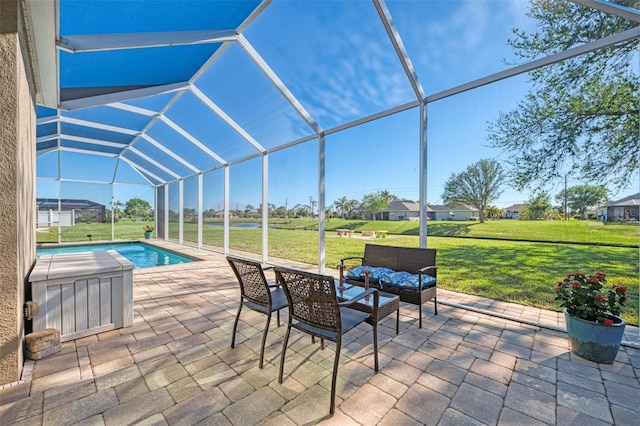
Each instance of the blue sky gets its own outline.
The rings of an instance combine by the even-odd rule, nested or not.
[[[274,1],[243,34],[323,130],[414,100],[415,95],[370,2],[308,2]],[[506,69],[515,62],[511,48],[506,43],[513,27],[532,29],[534,25],[525,17],[527,1],[484,0],[387,1],[388,6],[421,83],[427,95]],[[386,190],[400,197],[417,200],[419,196],[419,114],[417,108],[326,136],[326,205],[341,197],[360,200],[367,193]],[[486,146],[487,125],[501,113],[514,109],[529,87],[526,74],[432,103],[428,107],[428,202],[440,205],[445,180],[483,158],[506,160],[507,154]],[[266,149],[310,135],[311,129],[253,64],[239,46],[233,45],[194,83]],[[269,155],[269,203],[291,207],[317,200],[317,141],[312,141]],[[193,93],[183,94],[165,115],[227,160],[252,154],[253,148],[201,103]],[[261,204],[261,159],[231,166],[230,207]],[[115,160],[103,157],[94,162],[79,154],[64,153],[65,178],[111,181]],[[147,132],[153,139],[170,141],[170,147],[199,168],[215,167],[214,160],[199,154],[165,123],[158,123]],[[85,198],[107,204],[111,196],[105,185],[62,183],[63,198]],[[220,171],[205,179],[204,209],[221,207],[223,202]],[[135,196],[153,201],[153,190],[137,186],[117,185],[114,197],[123,202]],[[505,184],[503,196],[492,204],[502,207],[527,201],[530,192],[519,193]],[[39,159],[37,176],[56,176],[57,164],[48,154]],[[38,197],[55,197],[58,184],[39,180]],[[168,100],[140,99],[129,104],[157,111]],[[118,181],[141,182],[122,161],[116,173]],[[173,161],[142,139],[133,147],[149,149],[157,161]],[[197,197],[187,193],[184,207],[197,207]],[[561,189],[561,182],[549,186],[552,196]],[[627,191],[613,196],[637,193],[637,182]],[[186,166],[177,163],[175,170],[188,173]],[[100,115],[116,114],[109,108],[102,108]],[[130,128],[141,125],[131,118]],[[89,110],[77,114],[86,118]],[[193,179],[185,186],[193,188]]]

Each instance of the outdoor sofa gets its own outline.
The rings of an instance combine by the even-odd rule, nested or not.
[[[342,257],[340,266],[344,271],[344,279],[346,283],[365,287],[366,280],[370,286],[383,292],[398,295],[401,301],[419,306],[419,327],[422,328],[422,304],[433,299],[434,303],[434,312],[437,316],[437,282],[436,249],[400,247],[371,244],[366,244],[363,257]]]

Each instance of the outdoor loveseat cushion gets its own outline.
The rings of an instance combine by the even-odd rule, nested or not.
[[[365,277],[365,270],[370,270],[369,278],[369,282],[372,283],[378,284],[382,278],[390,274],[395,273],[395,271],[389,268],[379,267],[363,266],[359,266],[349,270],[346,274],[346,277],[350,279],[360,280],[364,281]]]
[[[359,266],[349,270],[346,274],[346,278],[364,282],[365,277],[364,270],[370,270],[369,281],[372,284],[377,284],[383,291],[385,287],[395,287],[403,289],[409,289],[418,290],[420,282],[419,274],[413,274],[403,271],[397,272],[389,268],[364,266]],[[436,279],[430,275],[422,274],[422,286],[420,290],[434,286],[436,283]]]
[[[420,285],[420,279],[419,274],[412,274],[402,271],[404,272],[397,272],[387,275],[380,280],[380,286],[394,287],[417,290]],[[430,275],[422,274],[422,285],[421,290],[436,285],[436,279]]]

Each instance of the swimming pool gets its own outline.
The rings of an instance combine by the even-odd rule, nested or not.
[[[85,245],[61,246],[46,248],[37,248],[37,256],[55,254],[73,253],[97,251],[102,251],[111,249],[115,250],[134,264],[135,268],[144,268],[184,263],[192,262],[194,259],[184,256],[153,246],[147,244],[134,242],[135,243],[119,243],[105,244]]]

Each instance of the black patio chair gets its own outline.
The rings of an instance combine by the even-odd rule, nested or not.
[[[379,295],[376,289],[363,290],[359,295],[345,302],[338,302],[336,294],[335,281],[333,277],[275,266],[274,271],[278,282],[282,285],[289,304],[289,310],[288,323],[282,349],[279,376],[279,383],[283,383],[284,360],[290,333],[292,327],[310,335],[321,339],[321,348],[324,349],[324,339],[336,342],[336,349],[331,387],[330,414],[334,415],[335,403],[336,380],[343,334],[371,318],[371,313],[364,312],[349,308],[360,300],[366,297],[374,297],[373,309],[377,311],[379,299]],[[375,371],[378,371],[377,327],[376,321],[370,321],[373,328],[373,335],[375,366]]]
[[[263,333],[260,356],[259,368],[263,369],[263,362],[265,345],[272,313],[273,311],[277,311],[277,325],[280,326],[280,310],[287,307],[287,300],[284,292],[278,283],[269,284],[266,278],[261,264],[255,261],[229,256],[227,256],[227,260],[235,274],[240,285],[241,291],[241,300],[235,320],[232,335],[231,348],[234,348],[235,342],[236,330],[243,305],[255,311],[265,314],[267,319]]]

